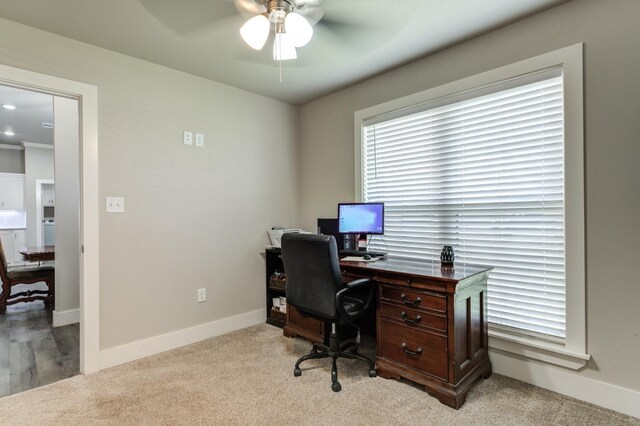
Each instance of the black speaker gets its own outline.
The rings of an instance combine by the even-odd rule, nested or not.
[[[317,233],[325,235],[333,235],[336,240],[338,251],[343,250],[344,244],[343,234],[338,232],[338,218],[317,218]]]

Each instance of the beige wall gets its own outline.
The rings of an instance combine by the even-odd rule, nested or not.
[[[36,223],[36,216],[37,212],[36,203],[36,181],[41,179],[54,180],[54,149],[31,147],[27,146],[24,151],[25,163],[25,205],[27,212],[27,224],[26,237],[28,246],[37,246],[36,228],[42,224]]]
[[[315,230],[315,218],[322,216],[335,216],[336,203],[354,199],[354,112],[361,109],[580,42],[585,42],[585,128],[587,233],[587,293],[588,351],[593,357],[585,369],[577,374],[640,391],[640,370],[637,365],[640,354],[640,310],[637,306],[640,295],[640,228],[637,223],[640,216],[640,175],[637,164],[640,153],[640,85],[637,80],[640,75],[640,24],[640,0],[575,0],[563,5],[343,90],[300,108],[300,217],[302,226]]]
[[[20,150],[6,149],[0,148],[0,173],[24,173],[24,151]]]
[[[293,224],[297,223],[296,108],[278,101],[37,30],[0,19],[0,63],[96,85],[99,98],[99,179],[101,203],[100,228],[100,347],[104,349],[265,307],[264,264],[260,255],[261,245],[267,243],[266,229],[275,224]],[[122,214],[104,214],[104,196],[125,196],[126,213]],[[187,147],[182,144],[182,130],[202,132],[206,137],[204,148]],[[196,303],[196,288],[207,288],[207,303]],[[212,62],[212,67],[225,65]]]

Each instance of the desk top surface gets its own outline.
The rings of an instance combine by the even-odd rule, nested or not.
[[[426,277],[437,280],[451,282],[457,282],[465,279],[477,274],[489,271],[494,268],[487,266],[466,264],[464,263],[455,263],[453,267],[444,267],[438,262],[395,259],[391,258],[378,260],[374,262],[340,261],[340,266],[368,271],[396,273],[418,277]]]

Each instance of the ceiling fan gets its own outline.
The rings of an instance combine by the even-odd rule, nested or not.
[[[268,39],[272,26],[275,34],[273,48],[273,59],[277,62],[298,58],[296,49],[305,46],[311,39],[313,35],[313,26],[323,18],[323,11],[320,6],[321,0],[234,0],[235,7],[242,15],[250,17],[240,29],[240,33],[245,43],[255,50],[262,50]]]
[[[209,39],[213,42],[228,41],[219,45],[235,46],[235,40],[230,40],[234,33],[240,35],[241,27],[247,36],[237,37],[239,43],[247,42],[254,49],[241,49],[234,52],[235,58],[247,63],[264,65],[266,60],[274,60],[279,67],[283,62],[297,57],[295,68],[306,67],[326,61],[327,56],[333,55],[340,58],[352,55],[353,46],[371,46],[372,39],[385,43],[391,29],[375,24],[375,17],[394,12],[389,10],[385,1],[363,0],[188,0],[135,0],[158,22],[181,38],[192,39],[199,44]],[[321,55],[299,55],[299,48],[312,38],[317,38],[313,50]],[[296,33],[296,23],[300,29],[295,45],[288,36]],[[425,0],[403,0],[403,4]],[[268,54],[246,54],[257,53],[254,48]]]

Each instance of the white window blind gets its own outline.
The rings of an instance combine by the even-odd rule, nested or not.
[[[369,245],[372,250],[388,250],[391,256],[439,261],[442,245],[453,245],[457,264],[468,263],[495,266],[488,281],[488,314],[490,324],[523,333],[558,339],[565,338],[565,244],[564,219],[563,94],[562,69],[556,69],[400,112],[363,123],[362,158],[363,201],[385,203],[385,239],[374,237]]]

